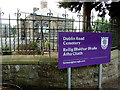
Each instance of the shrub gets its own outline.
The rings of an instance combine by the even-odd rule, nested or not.
[[[18,54],[26,55],[30,55],[41,54],[38,46],[36,42],[31,42],[28,44],[20,44],[17,48],[17,50],[19,50]]]
[[[48,50],[50,45],[51,49],[52,47],[52,42],[50,42],[46,41],[42,43],[40,40],[40,47],[43,43],[43,46],[44,50]]]
[[[11,52],[9,47],[2,47],[1,51],[2,49],[2,55],[12,55],[12,52]]]

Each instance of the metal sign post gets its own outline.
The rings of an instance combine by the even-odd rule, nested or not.
[[[99,64],[99,71],[98,84],[98,88],[102,88],[101,83],[102,85],[102,64]]]
[[[68,68],[67,69],[68,81],[68,90],[72,89],[71,88],[71,68],[72,67]]]
[[[59,48],[58,59],[59,63],[58,64],[58,68],[61,69],[67,68],[68,78],[68,90],[72,89],[71,88],[71,67],[78,67],[90,65],[100,64],[99,67],[99,73],[98,84],[99,88],[101,88],[102,76],[102,64],[110,62],[110,54],[111,50],[112,34],[110,33],[88,33],[72,32],[59,32],[59,41],[58,39],[59,44]]]

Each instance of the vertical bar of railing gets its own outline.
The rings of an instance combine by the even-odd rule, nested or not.
[[[108,24],[108,23],[107,19],[105,20],[106,30],[107,34],[109,32],[108,27],[109,29]]]
[[[75,32],[74,25],[74,20],[72,15],[72,20],[70,20],[70,24],[72,21],[72,28],[73,32]]]
[[[57,38],[56,36],[57,40],[57,53],[58,51],[58,29],[59,21],[59,17],[58,15],[57,24]]]
[[[65,9],[65,14],[64,15],[65,19],[65,23],[64,32],[66,32],[66,18],[67,16],[66,11]]]
[[[115,45],[114,39],[116,38],[115,32],[114,29],[114,21],[116,20],[112,19],[111,22],[111,27],[112,31],[114,34],[115,35],[113,39],[113,44]]]
[[[9,47],[7,45],[7,36],[8,32],[7,34],[7,28],[5,24],[5,48]]]
[[[109,22],[109,28],[110,32],[112,32],[111,27],[111,17],[109,20],[110,24]]]
[[[14,36],[13,41],[13,48],[15,52],[15,33],[14,31],[14,35],[13,38]],[[15,29],[17,29],[16,26]]]
[[[116,41],[119,41],[119,37],[118,39],[119,33],[117,33],[118,29],[119,31],[119,26],[117,25],[118,23],[116,21],[115,25],[116,29],[115,28],[116,32],[116,37],[115,42],[116,42],[116,46],[119,47],[119,44],[120,42],[118,42]]]
[[[11,29],[10,17],[10,13],[9,16],[9,47],[11,52],[11,38],[12,30],[11,32],[12,27]]]
[[[33,17],[32,16],[33,21],[32,19],[33,23],[33,33],[32,31],[33,43],[34,41],[34,32],[35,32],[34,28],[35,16],[34,15],[35,15],[33,11]]]
[[[25,16],[24,23],[24,27],[25,39],[25,46],[27,46],[27,30],[26,27],[27,29],[26,22],[26,13]],[[26,53],[27,51],[27,47],[26,48]]]
[[[27,32],[28,32],[27,29],[27,25],[26,14],[25,15],[24,23],[24,27],[25,39],[25,46],[29,45],[27,43],[27,35],[28,37]],[[30,55],[31,51],[27,49],[27,46],[26,48],[26,52],[29,52]]]
[[[2,24],[0,25],[1,33],[1,37],[0,35],[1,39],[1,52],[3,47],[3,42],[2,38],[3,34]]]
[[[66,12],[66,11],[65,9],[65,14],[62,14],[62,15],[64,18],[64,24],[65,22],[64,28],[64,32],[66,32],[66,22],[68,15]]]
[[[1,16],[4,15],[4,14],[1,9],[0,7],[0,24],[1,34],[0,38],[1,36],[1,50],[2,52],[3,44],[3,38],[2,40],[3,34],[3,29]]]
[[[117,41],[119,41],[119,37],[118,38],[119,34],[118,32],[117,34],[117,32],[119,29],[119,24],[117,23],[115,23],[117,28],[116,32],[116,40],[115,39],[116,45],[118,48],[120,43],[120,42],[118,42]]]
[[[66,21],[67,23],[66,19],[66,15],[65,17],[65,27],[64,32],[66,32]]]
[[[50,51],[51,48],[50,42],[51,38],[51,17],[53,16],[53,12],[52,14],[50,9],[50,12],[46,14],[49,16],[49,57],[51,55],[51,51],[50,53],[51,50]]]
[[[24,27],[25,19],[21,19],[20,22],[22,21],[20,29],[21,31],[21,36],[20,36],[22,40],[21,39],[21,45],[25,44],[25,42],[23,40],[25,40],[25,31]],[[25,46],[24,50],[26,48]]]
[[[100,31],[104,33],[105,32],[104,29],[104,25],[103,27],[104,23],[104,17],[102,17],[102,26]]]
[[[79,29],[78,29],[80,33],[80,20],[81,14],[80,13],[76,16],[78,17]]]
[[[51,26],[50,22],[51,24],[50,17],[49,15],[49,57],[51,55],[50,52],[51,54],[50,49],[51,49],[50,46],[51,48],[50,42],[51,36],[50,32],[51,34],[51,29],[50,24]]]
[[[114,34],[115,34],[112,29],[112,19],[111,18],[109,19],[110,25],[109,24],[110,31],[112,34],[112,46],[114,46]]]
[[[67,18],[66,20],[66,15],[65,16],[65,31],[63,32],[66,32],[66,28],[67,20],[66,22]],[[65,9],[65,14],[66,14],[66,10]]]
[[[54,51],[54,41],[55,37],[54,39],[55,35],[55,30],[53,26],[53,53]]]
[[[95,32],[99,32],[99,31],[98,27],[99,23],[98,21],[96,22],[95,23]],[[99,20],[98,16],[97,19],[97,20]]]
[[[114,30],[113,30],[115,34],[115,38],[113,39],[115,43],[116,44],[114,45],[119,47],[119,43],[118,40],[119,42],[118,37],[119,33],[117,33],[119,28],[117,28],[117,27],[116,23],[117,25],[116,19],[113,24],[114,26]]]
[[[41,50],[43,56],[44,54],[44,38],[43,27],[41,23]],[[42,24],[42,19],[41,22]]]
[[[94,17],[94,14],[92,12],[91,21],[91,28],[92,26],[91,30],[92,29],[94,24],[94,19],[93,21]],[[93,31],[94,31],[94,30],[93,29]]]
[[[40,51],[43,56],[44,54],[44,39],[43,26],[43,21],[44,23],[42,16],[40,22],[41,26],[40,24],[41,29],[40,27],[41,31],[40,30],[41,34],[41,43],[40,41],[41,47],[41,51]]]
[[[17,31],[16,32],[17,28],[16,26],[13,26],[14,31],[13,34],[13,51],[15,51],[15,35]],[[15,20],[16,20],[16,19],[15,18]]]
[[[30,23],[30,21],[27,17],[28,23],[28,27],[27,25],[28,29],[28,33],[29,41],[30,44],[31,37],[30,33],[31,34],[30,32],[31,30],[30,26],[31,28]]]
[[[0,45],[1,47],[0,47],[0,55],[2,54],[2,21],[1,21],[1,14],[2,14],[2,11],[0,7],[0,31],[1,33],[0,33],[0,37],[1,37],[1,45]],[[2,76],[2,64],[0,65],[0,76]],[[2,77],[0,77],[0,83],[4,82],[2,81]],[[2,61],[2,56],[0,59]],[[2,63],[2,62],[1,63]]]
[[[20,40],[19,42],[20,37],[19,32],[19,18],[20,14],[18,9],[17,12],[17,27],[18,39],[18,53],[19,51],[19,44]]]

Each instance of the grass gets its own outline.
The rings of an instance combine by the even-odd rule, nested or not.
[[[58,62],[58,57],[56,56],[50,56],[52,57],[47,56],[35,55],[4,55],[2,56],[1,54],[0,59],[0,64],[34,64],[49,63],[53,63],[51,62],[55,63],[53,62]],[[111,52],[111,59],[119,58],[118,57],[118,50],[115,50]]]
[[[5,56],[0,56],[1,60],[0,58],[0,64],[35,64],[46,63],[50,62],[48,63],[53,62],[57,62],[57,56],[50,56],[52,57],[47,56],[35,55],[3,55]]]

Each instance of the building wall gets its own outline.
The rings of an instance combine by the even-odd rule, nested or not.
[[[10,32],[9,31],[11,31],[11,25],[9,28],[9,24],[1,24],[0,29],[0,36],[8,36],[12,33]],[[9,29],[10,27],[10,30]]]
[[[47,30],[46,34],[48,37],[48,33],[52,33],[53,33],[54,31],[57,36],[57,32],[62,31],[72,31],[72,30],[74,26],[74,25],[71,19],[66,19],[66,22],[64,18],[60,18],[52,17],[51,18],[47,16],[38,16],[32,17],[34,16],[30,16],[29,15],[28,20],[26,20],[24,19],[20,21],[19,29],[19,33],[21,38],[24,37],[22,38],[26,37],[31,38],[31,39],[39,37],[41,34],[41,25],[43,28],[43,30],[45,30],[45,28],[47,29],[46,32]],[[46,31],[44,31],[42,31],[44,32]],[[49,31],[50,29],[50,32]]]

